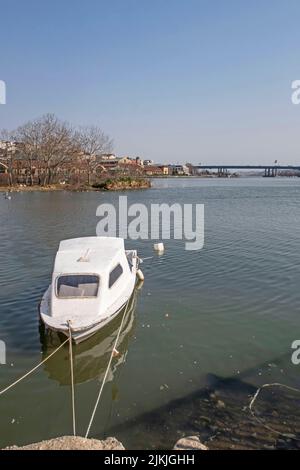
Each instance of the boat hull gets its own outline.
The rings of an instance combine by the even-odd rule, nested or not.
[[[71,331],[73,341],[77,344],[83,341],[88,339],[116,318],[120,313],[126,309],[132,295],[132,293],[126,300],[115,312],[103,318],[97,323],[96,323],[89,328],[89,326],[81,330]],[[43,323],[45,328],[62,334],[67,337],[69,337],[69,332],[68,328],[64,327],[57,327],[50,325],[47,321],[47,314],[43,313],[42,305],[48,300],[47,297],[49,295],[48,291],[50,291],[50,285],[45,293],[42,301],[40,305],[39,310],[40,318]]]

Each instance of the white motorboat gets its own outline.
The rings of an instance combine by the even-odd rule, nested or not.
[[[61,241],[55,261],[51,284],[45,293],[40,304],[40,316],[46,328],[69,335],[69,324],[71,329],[72,338],[78,343],[88,338],[115,318],[122,310],[129,300],[134,290],[138,268],[138,259],[136,250],[125,250],[123,239],[110,237],[87,237]]]

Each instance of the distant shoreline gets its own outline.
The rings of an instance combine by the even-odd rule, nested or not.
[[[111,191],[136,190],[143,189],[151,189],[151,183],[148,179],[134,178],[126,178],[110,179],[98,184],[92,185],[81,185],[59,184],[45,185],[47,186],[33,185],[17,184],[10,186],[0,186],[0,193],[29,192],[37,192],[35,191],[44,192],[60,191],[81,192],[88,192]]]

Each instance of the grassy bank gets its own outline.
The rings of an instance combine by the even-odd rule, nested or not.
[[[148,179],[144,178],[122,177],[117,178],[110,178],[94,184],[93,185],[81,184],[55,184],[43,186],[39,185],[34,185],[16,184],[12,186],[0,186],[0,192],[11,192],[34,191],[92,191],[107,190],[116,191],[120,190],[143,189],[147,189],[151,187],[151,183]]]
[[[118,190],[139,189],[146,189],[152,187],[149,179],[144,178],[122,177],[118,178],[111,178],[99,183],[94,184],[93,187],[94,189],[107,190]]]

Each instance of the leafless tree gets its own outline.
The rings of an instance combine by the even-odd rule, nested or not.
[[[38,120],[34,121],[30,121],[19,127],[15,132],[15,138],[19,143],[21,155],[22,163],[26,164],[26,184],[33,185],[33,171],[34,165],[38,170],[39,164],[38,166],[41,144],[42,146],[42,141],[40,124]]]
[[[56,175],[58,168],[67,163],[69,163],[78,156],[78,148],[74,136],[74,132],[68,123],[61,121],[53,114],[47,114],[38,120],[37,124],[39,128],[41,143],[39,147],[39,157],[41,164],[42,172],[43,176],[41,181],[42,185],[51,184],[55,175]]]
[[[7,144],[7,148],[3,145],[2,151],[5,155],[6,164],[8,168],[9,182],[12,186],[14,179],[14,175],[18,175],[18,167],[25,171],[26,184],[33,185],[38,178],[38,183],[44,186],[57,181],[59,175],[70,177],[74,163],[80,175],[81,166],[87,176],[88,185],[92,175],[98,164],[97,157],[112,151],[112,140],[100,128],[93,126],[80,128],[76,131],[66,122],[59,120],[54,114],[47,114],[33,121],[29,121],[12,132],[2,131],[0,136]],[[8,150],[11,141],[17,142],[17,146],[11,146],[18,149],[16,156],[15,151]]]
[[[108,153],[112,152],[113,146],[113,142],[111,138],[102,131],[99,127],[93,126],[87,127],[82,127],[77,130],[75,134],[75,138],[76,142],[82,153],[81,158],[82,163],[85,165],[87,172],[87,182],[89,186],[90,184],[91,175],[96,168],[98,164],[97,157],[102,155]]]
[[[52,114],[47,114],[33,121],[30,121],[19,127],[14,134],[16,139],[19,143],[21,153],[22,161],[26,166],[26,183],[33,184],[33,174],[34,170],[38,173],[39,184],[44,185],[52,183],[58,168],[73,158],[76,158],[77,150],[74,139],[74,132],[68,123],[61,121]]]

